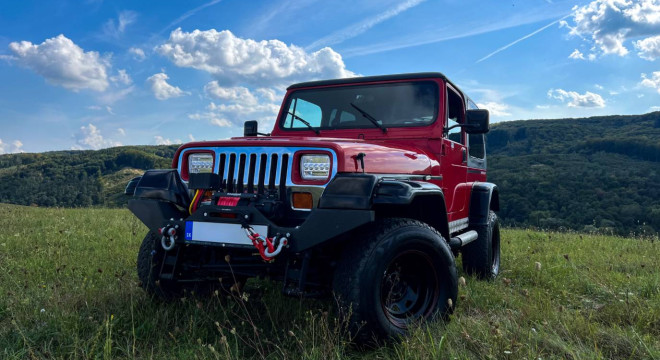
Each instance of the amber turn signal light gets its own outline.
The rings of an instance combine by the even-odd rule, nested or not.
[[[300,209],[312,209],[313,205],[313,198],[311,193],[307,192],[294,192],[292,195],[293,208]]]

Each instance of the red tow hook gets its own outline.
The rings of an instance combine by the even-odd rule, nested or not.
[[[250,239],[264,261],[271,261],[276,256],[280,253],[284,246],[288,245],[288,240],[285,236],[279,237],[277,236],[273,238],[264,237],[255,232],[254,229],[247,225],[244,225],[243,227],[249,239]]]

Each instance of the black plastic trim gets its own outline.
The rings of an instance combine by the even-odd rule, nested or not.
[[[187,187],[182,181],[176,169],[170,170],[149,170],[144,173],[136,187],[134,194],[136,198],[160,200],[174,203],[186,209],[190,203],[190,200]]]
[[[165,221],[172,219],[178,220],[187,216],[187,214],[176,207],[173,203],[151,199],[131,199],[128,203],[128,209],[150,229],[155,231],[159,228],[163,226]]]
[[[287,90],[310,87],[325,86],[332,85],[353,84],[371,82],[387,81],[406,80],[433,78],[439,78],[448,81],[447,77],[443,74],[438,72],[422,72],[418,73],[410,73],[386,75],[361,77],[356,77],[336,79],[314,81],[298,83],[292,85],[287,88]]]
[[[470,226],[476,226],[487,225],[489,216],[489,210],[499,211],[499,191],[496,185],[492,183],[480,182],[473,185],[470,199],[469,218],[469,222]]]

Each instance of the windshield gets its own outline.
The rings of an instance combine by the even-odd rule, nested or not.
[[[395,127],[424,126],[434,123],[438,110],[438,101],[439,97],[437,84],[430,81],[369,85],[344,86],[294,91],[288,98],[283,115],[279,122],[281,128],[285,130],[367,128],[385,129]]]

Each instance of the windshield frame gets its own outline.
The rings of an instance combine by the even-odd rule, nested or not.
[[[422,83],[432,85],[435,91],[435,99],[433,113],[431,121],[418,124],[386,124],[387,129],[423,128],[433,126],[438,120],[442,105],[442,86],[434,79],[422,79],[420,80],[405,80],[392,82],[362,83],[336,85],[328,86],[305,88],[300,88],[292,90],[288,93],[282,104],[282,110],[278,116],[276,128],[280,131],[287,132],[304,131],[314,131],[307,127],[285,127],[285,122],[289,116],[288,112],[290,108],[291,104],[297,93],[311,91],[331,91],[340,88],[379,87],[410,85],[416,85]],[[367,124],[360,126],[347,127],[335,126],[312,126],[318,131],[329,131],[372,130],[381,132],[380,128],[371,124]]]

